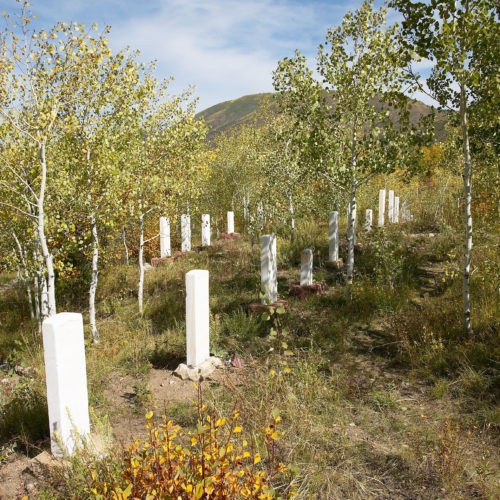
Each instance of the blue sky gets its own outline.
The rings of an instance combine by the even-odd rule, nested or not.
[[[339,23],[346,12],[358,8],[362,1],[345,1],[242,0],[31,0],[32,12],[39,15],[36,27],[47,27],[59,21],[80,22],[90,25],[95,22],[101,27],[107,24],[112,26],[110,43],[117,50],[127,45],[134,49],[140,49],[142,61],[157,60],[157,77],[175,77],[172,92],[178,92],[190,84],[196,85],[196,94],[200,100],[197,110],[202,110],[219,102],[254,93],[272,91],[272,72],[280,58],[292,55],[295,48],[312,59],[319,43],[323,41],[328,27]],[[0,0],[0,8],[11,14],[17,10],[16,0]]]

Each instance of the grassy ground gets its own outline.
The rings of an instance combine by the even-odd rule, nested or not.
[[[357,273],[353,287],[345,286],[343,274],[327,270],[327,227],[303,222],[293,243],[279,238],[279,294],[290,301],[291,311],[268,319],[245,312],[249,303],[258,299],[260,281],[258,252],[252,252],[248,240],[226,241],[203,252],[186,256],[172,265],[147,271],[144,318],[138,317],[136,299],[137,269],[131,265],[105,270],[100,281],[98,315],[102,341],[97,345],[87,344],[87,373],[94,425],[109,427],[116,441],[125,443],[135,435],[144,435],[144,413],[153,407],[187,428],[196,424],[195,388],[172,377],[171,372],[185,356],[184,275],[190,269],[198,268],[210,270],[211,352],[225,360],[236,352],[243,358],[244,369],[228,369],[211,381],[202,383],[206,404],[222,415],[230,414],[235,404],[241,411],[241,424],[246,433],[257,438],[275,408],[281,412],[283,436],[278,451],[281,460],[298,468],[294,480],[300,498],[497,498],[500,494],[500,338],[499,294],[482,263],[499,259],[494,240],[475,258],[479,270],[473,277],[474,337],[464,337],[461,327],[461,289],[457,263],[460,258],[460,235],[449,229],[432,232],[418,224],[400,225],[367,235],[359,233],[356,259]],[[0,419],[0,472],[26,456],[48,447],[42,352],[38,333],[32,331],[26,307],[15,286],[4,287],[0,305],[2,332],[0,339],[1,362],[35,369],[5,372],[0,395],[3,410]],[[315,249],[315,279],[328,285],[327,294],[299,301],[287,296],[289,284],[298,281],[300,250],[308,246]],[[35,482],[39,497],[83,498],[84,472],[74,468],[73,473]]]

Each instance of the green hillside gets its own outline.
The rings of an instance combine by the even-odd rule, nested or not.
[[[197,114],[197,117],[204,118],[209,128],[209,137],[216,135],[218,133],[251,119],[253,115],[259,108],[261,104],[270,98],[273,99],[273,93],[261,93],[244,96],[240,98],[220,103],[204,110]]]
[[[212,138],[219,133],[252,119],[261,104],[270,99],[274,100],[276,96],[272,93],[260,93],[245,96],[232,100],[222,102],[206,109],[198,113],[197,117],[204,119],[209,128],[208,139]],[[419,101],[414,101],[410,114],[410,118],[413,123],[416,123],[422,115],[426,115],[431,112],[431,107]],[[445,114],[438,111],[436,122],[436,134],[439,140],[443,137],[444,132]],[[391,117],[396,120],[396,114],[391,112]]]

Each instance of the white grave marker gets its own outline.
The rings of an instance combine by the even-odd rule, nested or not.
[[[273,233],[272,235],[263,235],[261,238],[261,289],[265,296],[263,303],[268,299],[272,303],[276,302],[277,298],[277,262],[276,241],[276,237]]]
[[[379,191],[379,200],[378,221],[378,227],[383,227],[384,225],[385,213],[385,205],[386,193],[385,189]]]
[[[185,214],[181,214],[181,252],[187,252],[191,251],[191,236],[190,215]]]
[[[187,363],[188,367],[195,367],[201,364],[210,357],[209,350],[209,270],[193,270],[186,273],[186,335]]]
[[[228,234],[233,234],[234,232],[234,212],[232,211],[228,211],[227,214],[227,230]]]
[[[393,215],[394,223],[399,223],[399,197],[395,197],[394,202],[394,213]]]
[[[339,260],[339,249],[338,226],[338,211],[330,211],[329,214],[329,261],[334,262]]]
[[[160,258],[171,257],[170,231],[170,222],[168,217],[160,217]]]
[[[307,286],[312,285],[313,281],[313,249],[304,249],[301,254],[301,262],[300,285],[303,286]]]
[[[204,246],[210,246],[211,240],[210,214],[203,214],[202,217],[202,238],[201,245]]]
[[[365,229],[367,233],[368,232],[371,232],[372,228],[372,225],[373,213],[372,209],[366,209]]]
[[[393,190],[389,190],[388,203],[388,220],[389,224],[394,222],[394,192]]]
[[[88,437],[90,430],[84,340],[82,315],[78,313],[63,312],[46,319],[42,325],[42,330],[47,390],[47,399],[51,440],[51,451],[54,456],[61,457],[66,453],[70,454],[74,452],[80,438],[84,439]]]

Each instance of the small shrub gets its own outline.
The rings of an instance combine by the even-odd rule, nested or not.
[[[198,420],[195,432],[188,432],[186,437],[182,428],[163,416],[161,424],[154,423],[152,411],[146,415],[148,436],[145,442],[135,440],[124,452],[124,468],[120,477],[110,484],[108,475],[105,481],[99,480],[99,467],[90,467],[89,493],[100,499],[159,498],[192,499],[196,498],[217,499],[269,499],[283,497],[271,486],[278,477],[282,483],[287,474],[287,466],[278,462],[276,441],[281,437],[277,429],[281,417],[274,413],[269,426],[263,430],[263,439],[266,452],[266,460],[256,449],[255,443],[242,439],[242,429],[238,424],[239,411],[234,410],[231,418],[218,418],[215,414],[210,415],[201,401],[201,392],[198,388]],[[287,489],[288,498],[293,497],[292,488]]]

